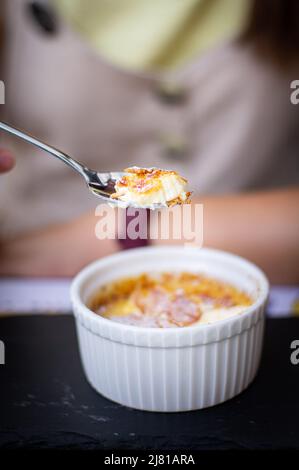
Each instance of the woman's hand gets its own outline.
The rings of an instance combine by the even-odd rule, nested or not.
[[[14,158],[10,151],[9,151],[5,149],[0,149],[0,173],[4,173],[12,169],[15,163]]]
[[[55,276],[70,277],[74,275],[87,264],[94,260],[116,252],[120,249],[117,241],[108,239],[102,240],[97,239],[95,233],[95,228],[98,218],[92,213],[80,217],[70,222],[56,225],[29,233],[11,240],[4,241],[0,246],[0,276],[41,276],[50,277]]]
[[[247,258],[260,266],[266,273],[272,283],[281,284],[299,284],[299,217],[298,213],[299,201],[299,188],[290,188],[288,189],[273,190],[227,195],[203,196],[198,200],[192,202],[203,204],[204,210],[203,237],[205,246],[228,251]],[[169,244],[178,244],[177,240],[161,240],[153,240],[154,244],[162,245]],[[181,243],[190,241],[182,239]],[[190,226],[194,227],[194,221]]]

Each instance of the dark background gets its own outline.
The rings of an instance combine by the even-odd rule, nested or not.
[[[260,371],[254,382],[245,392],[223,404],[199,411],[166,414],[137,411],[114,403],[98,395],[86,382],[79,358],[73,317],[65,316],[38,316],[2,318],[0,322],[0,337],[6,348],[6,364],[0,368],[0,449],[54,448],[63,449],[166,449],[181,450],[234,449],[299,449],[299,367],[290,363],[290,343],[295,339],[299,339],[299,322],[295,319],[267,319],[265,345]]]

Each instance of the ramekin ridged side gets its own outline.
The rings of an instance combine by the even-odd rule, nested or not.
[[[264,312],[268,291],[268,284],[262,273],[256,267],[237,257],[212,250],[199,250],[192,252],[183,248],[171,248],[169,254],[184,256],[195,253],[199,260],[204,257],[214,263],[218,256],[220,264],[224,260],[230,260],[245,269],[253,282],[257,282],[258,292],[256,301],[245,313],[208,325],[201,325],[177,329],[158,329],[134,327],[113,322],[96,315],[89,310],[82,299],[83,293],[92,277],[100,275],[106,264],[100,261],[95,263],[82,272],[72,285],[72,300],[82,362],[88,382],[100,393],[110,399],[123,405],[143,410],[169,412],[195,410],[218,404],[235,396],[245,389],[253,379],[258,369],[262,350],[264,323]],[[139,251],[146,264],[146,256],[160,258],[161,248],[134,249],[133,257]],[[116,256],[130,260],[130,253]],[[109,265],[109,259],[116,259],[115,255],[106,259]]]

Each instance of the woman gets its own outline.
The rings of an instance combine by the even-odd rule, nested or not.
[[[61,148],[90,166],[102,170],[116,170],[134,164],[175,169],[188,178],[195,195],[208,202],[202,195],[279,187],[298,184],[297,157],[299,146],[299,112],[290,102],[290,81],[296,78],[298,44],[298,2],[294,0],[259,1],[239,0],[139,1],[87,2],[80,1],[30,2],[23,0],[12,0],[6,4],[6,51],[4,63],[6,90],[6,120]],[[10,141],[19,157],[16,171],[9,176],[3,189],[1,213],[3,238],[14,235],[16,241],[4,243],[6,261],[2,263],[3,272],[38,274],[71,274],[90,259],[118,249],[117,243],[99,244],[93,235],[94,225],[86,215],[83,220],[48,229],[42,227],[72,219],[94,205],[78,177],[58,162],[54,161],[19,142]],[[79,259],[73,255],[77,245],[86,235],[88,241],[80,249]]]

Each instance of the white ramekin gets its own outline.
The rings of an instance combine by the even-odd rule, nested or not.
[[[264,311],[269,289],[267,280],[262,272],[253,264],[237,256],[216,250],[178,247],[151,247],[130,250],[96,261],[81,271],[72,282],[71,297],[75,317],[82,363],[89,383],[101,394],[114,401],[127,406],[143,410],[168,412],[194,410],[218,404],[235,396],[245,389],[253,379],[257,371],[260,360],[263,339],[264,319]],[[132,326],[114,322],[97,315],[87,308],[86,304],[99,286],[121,277],[155,271],[188,271],[199,272],[231,283],[247,292],[256,300],[244,313],[214,323],[173,329],[157,329]]]

